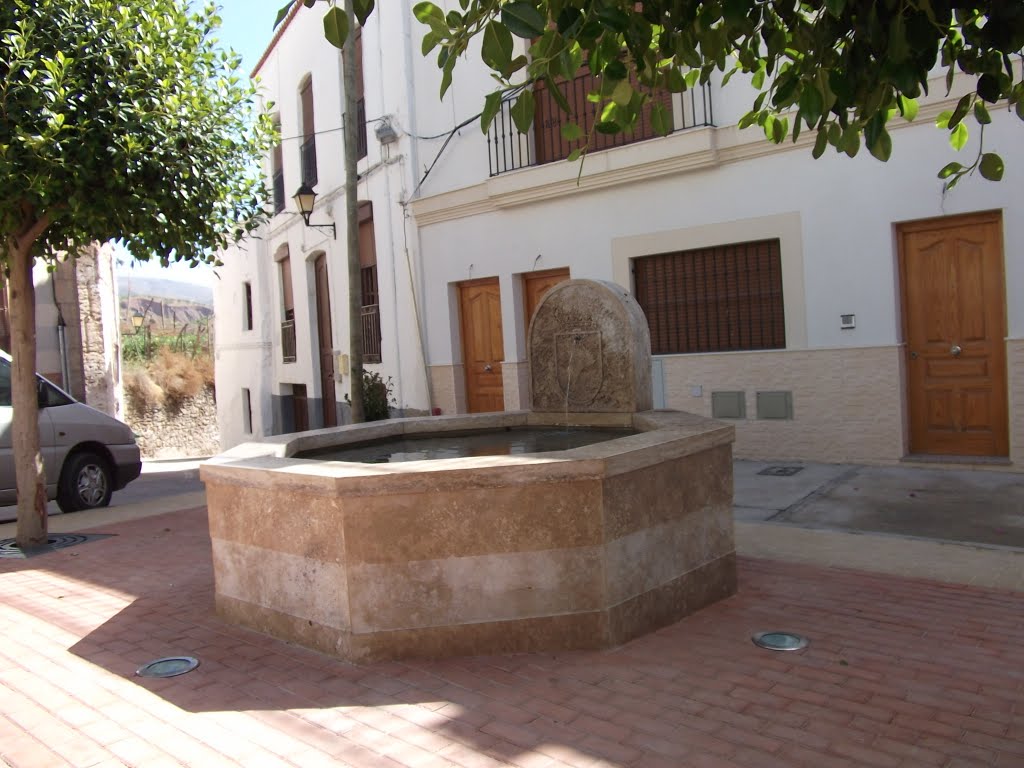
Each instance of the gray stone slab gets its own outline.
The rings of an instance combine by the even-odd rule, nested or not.
[[[791,507],[854,468],[848,465],[825,464],[791,461],[779,461],[771,462],[736,460],[734,464],[734,501],[737,517],[741,519],[767,519],[766,516],[755,517],[767,510],[772,510],[776,513]],[[778,466],[801,467],[801,471],[791,476],[774,476],[758,474],[763,470]],[[746,513],[746,509],[762,511]]]
[[[974,470],[925,469],[896,467],[859,467],[806,497],[771,519],[810,527],[894,534],[944,540],[1024,548],[1024,477],[1014,473]]]

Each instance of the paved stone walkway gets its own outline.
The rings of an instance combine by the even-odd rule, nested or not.
[[[26,560],[0,560],[0,758],[9,766],[330,766],[519,766],[523,768],[741,766],[753,768],[855,766],[1023,766],[1024,755],[1024,593],[741,557],[740,594],[670,627],[610,652],[504,656],[357,667],[222,623],[212,612],[212,574],[203,508],[108,525],[98,531],[118,535]],[[191,674],[157,682],[133,677],[135,668],[160,656],[197,655],[203,664]],[[754,631],[784,629],[806,633],[812,644],[803,652],[782,654],[759,650],[748,639]]]

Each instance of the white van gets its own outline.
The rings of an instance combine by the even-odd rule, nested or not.
[[[74,400],[71,396],[37,374],[39,413],[40,447],[45,469],[47,497],[56,500],[63,513],[108,505],[113,491],[120,490],[141,473],[140,451],[130,428],[122,422]],[[16,481],[12,440],[11,357],[0,349],[0,506],[16,503]]]

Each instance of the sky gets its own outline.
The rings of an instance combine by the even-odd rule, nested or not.
[[[242,56],[242,71],[247,75],[251,72],[269,43],[274,33],[273,25],[278,11],[288,0],[217,0],[222,23],[218,36],[222,48],[232,48]],[[186,265],[172,265],[167,268],[160,267],[158,262],[140,263],[130,261],[127,252],[119,252],[118,256],[131,263],[131,274],[149,277],[159,277],[186,282],[200,282],[211,286],[215,278],[211,268],[205,267],[191,269]]]

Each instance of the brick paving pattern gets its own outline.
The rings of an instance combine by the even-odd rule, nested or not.
[[[118,535],[25,560],[0,560],[0,760],[18,768],[57,766],[310,766],[590,768],[861,766],[1020,767],[1024,761],[1024,594],[765,560],[741,559],[740,594],[670,627],[610,652],[504,656],[355,666],[223,623],[212,612],[212,573],[204,508],[108,526],[100,530]],[[182,653],[202,659],[196,672],[164,680],[143,680],[132,673],[146,661]],[[810,647],[798,653],[773,653],[752,646],[752,632],[785,628],[810,635]]]

